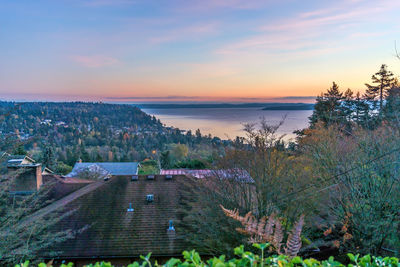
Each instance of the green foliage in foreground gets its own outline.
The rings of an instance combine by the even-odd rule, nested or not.
[[[349,260],[350,263],[346,264],[336,261],[331,256],[328,260],[320,261],[312,258],[304,259],[300,257],[289,257],[284,255],[264,257],[264,252],[269,244],[255,244],[253,245],[261,251],[260,255],[257,255],[251,252],[244,251],[244,246],[242,246],[235,248],[234,252],[237,257],[229,260],[223,255],[219,257],[215,257],[204,261],[195,250],[182,252],[183,260],[174,258],[172,258],[162,265],[151,261],[151,252],[146,256],[141,256],[141,262],[135,262],[126,266],[129,267],[161,266],[170,267],[176,266],[199,267],[204,267],[208,266],[217,267],[230,266],[228,267],[241,266],[248,266],[252,267],[263,266],[277,266],[282,267],[286,266],[290,267],[294,266],[313,267],[323,266],[327,267],[346,266],[350,267],[355,266],[369,267],[378,266],[400,266],[399,259],[395,257],[378,257],[367,255],[362,257],[359,255],[348,254]],[[94,264],[86,265],[88,267],[113,267],[112,263],[104,262],[98,262]],[[30,267],[29,262],[28,261],[23,264],[17,265],[14,267]],[[41,263],[37,267],[46,267],[52,265]],[[61,267],[73,267],[72,263],[67,264],[69,265],[62,264]]]

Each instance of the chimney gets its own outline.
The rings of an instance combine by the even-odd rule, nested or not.
[[[35,176],[36,178],[36,182],[37,190],[39,190],[43,183],[42,172],[42,165],[40,164],[39,163],[36,167],[36,172]]]

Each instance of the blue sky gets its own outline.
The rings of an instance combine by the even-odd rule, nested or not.
[[[180,1],[83,0],[77,1],[15,1],[1,0],[0,8],[0,98],[7,99],[42,100],[109,100],[113,98],[149,100],[214,100],[261,101],[290,96],[315,96],[330,86],[334,80],[344,89],[349,87],[357,91],[363,91],[372,74],[385,62],[394,73],[399,73],[400,61],[394,57],[396,40],[400,43],[400,1],[389,0],[373,1],[351,0],[325,1],[226,0]]]

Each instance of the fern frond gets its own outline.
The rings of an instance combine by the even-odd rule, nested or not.
[[[259,243],[264,243],[265,241],[259,236],[253,236],[248,239],[248,243],[252,244]]]
[[[273,229],[275,225],[275,214],[271,214],[268,218],[268,220],[265,226],[264,233],[267,236],[272,236],[273,234],[274,229]]]
[[[264,217],[262,217],[259,221],[259,222],[257,226],[257,231],[258,235],[263,235],[264,233],[264,228],[266,224],[267,218],[265,215]]]
[[[302,230],[304,223],[304,215],[301,215],[299,219],[294,225],[290,234],[289,235],[286,243],[285,254],[292,257],[296,256],[300,250],[301,246],[302,246],[301,235]]]
[[[276,250],[280,255],[281,253],[281,249],[283,237],[283,232],[281,223],[277,218],[275,221],[275,228],[272,243],[276,249]]]
[[[238,211],[237,209],[231,210],[224,208],[221,204],[220,206],[223,211],[225,215],[236,220],[241,221],[243,217],[240,216]]]
[[[245,235],[249,235],[249,234],[245,229],[241,228],[236,228],[235,230],[240,233]]]
[[[282,245],[284,234],[280,219],[274,214],[272,214],[268,217],[265,216],[258,220],[253,216],[251,212],[248,212],[244,217],[240,216],[237,209],[232,210],[226,209],[221,205],[220,206],[225,214],[225,215],[239,221],[243,226],[243,228],[235,228],[239,233],[250,236],[248,240],[249,243],[263,243],[267,242],[273,245],[269,248],[275,250],[278,254],[282,254]],[[304,215],[301,215],[298,221],[294,225],[291,232],[289,234],[284,250],[284,254],[290,256],[296,256],[300,250],[302,243],[301,238],[301,234],[304,223]]]
[[[254,216],[249,216],[249,218],[247,222],[245,223],[246,229],[249,233],[253,234],[257,234],[257,228],[258,222]]]

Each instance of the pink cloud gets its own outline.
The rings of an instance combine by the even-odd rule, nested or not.
[[[75,62],[83,66],[91,68],[95,68],[113,65],[117,64],[119,62],[116,58],[101,55],[87,56],[79,55],[75,55],[70,58]]]
[[[289,18],[275,20],[267,23],[266,25],[258,27],[258,33],[251,36],[226,45],[216,50],[216,54],[225,54],[248,53],[264,51],[271,54],[284,51],[290,53],[296,50],[300,53],[306,52],[310,53],[306,50],[324,50],[328,48],[332,51],[336,50],[338,39],[331,40],[329,35],[334,36],[340,33],[342,40],[348,38],[374,36],[369,31],[367,25],[373,23],[378,23],[385,18],[385,13],[399,7],[400,3],[392,0],[383,0],[379,3],[354,0],[342,0],[341,3],[331,7],[303,12]],[[358,33],[355,36],[350,33],[349,29]]]

